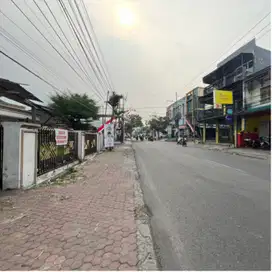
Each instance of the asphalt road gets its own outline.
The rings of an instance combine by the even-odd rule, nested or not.
[[[178,146],[174,143],[164,142],[137,142],[133,144],[136,154],[145,201],[152,213],[151,224],[156,250],[162,270],[270,270],[270,162],[242,157],[215,151],[211,151],[191,146],[186,147]]]

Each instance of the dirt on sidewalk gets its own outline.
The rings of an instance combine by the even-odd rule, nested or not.
[[[24,191],[8,192],[1,192],[0,197],[0,270],[150,270],[157,270],[156,263],[148,222],[148,217],[145,212],[136,169],[134,154],[130,144],[125,144],[117,148],[112,152],[106,152],[98,156],[93,160],[88,160],[66,176],[57,180],[52,184]]]

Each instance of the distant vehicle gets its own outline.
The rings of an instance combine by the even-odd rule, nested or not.
[[[153,136],[149,136],[148,139],[148,141],[154,141],[154,140]]]
[[[187,146],[187,138],[185,137],[179,137],[177,141],[177,145],[182,145],[183,147]]]

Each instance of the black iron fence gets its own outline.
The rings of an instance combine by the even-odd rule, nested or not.
[[[67,144],[63,145],[56,145],[56,133],[54,129],[47,129],[41,128],[43,129],[39,129],[38,136],[38,160],[37,164],[38,172],[37,174],[40,175],[48,172],[70,163],[77,160],[77,149],[78,137],[77,139],[78,134],[73,131],[68,131],[68,139]]]
[[[97,135],[93,133],[86,133],[85,136],[85,155],[87,155],[97,152]]]

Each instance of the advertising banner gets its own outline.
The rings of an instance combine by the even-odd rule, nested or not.
[[[68,130],[60,129],[55,129],[55,137],[56,145],[58,146],[63,145],[67,145],[68,141]]]
[[[105,124],[104,129],[104,138],[105,148],[112,147],[114,147],[114,124],[110,123],[109,124]]]
[[[222,105],[233,104],[233,93],[232,91],[222,90],[214,90],[213,93],[213,99],[214,105]]]

